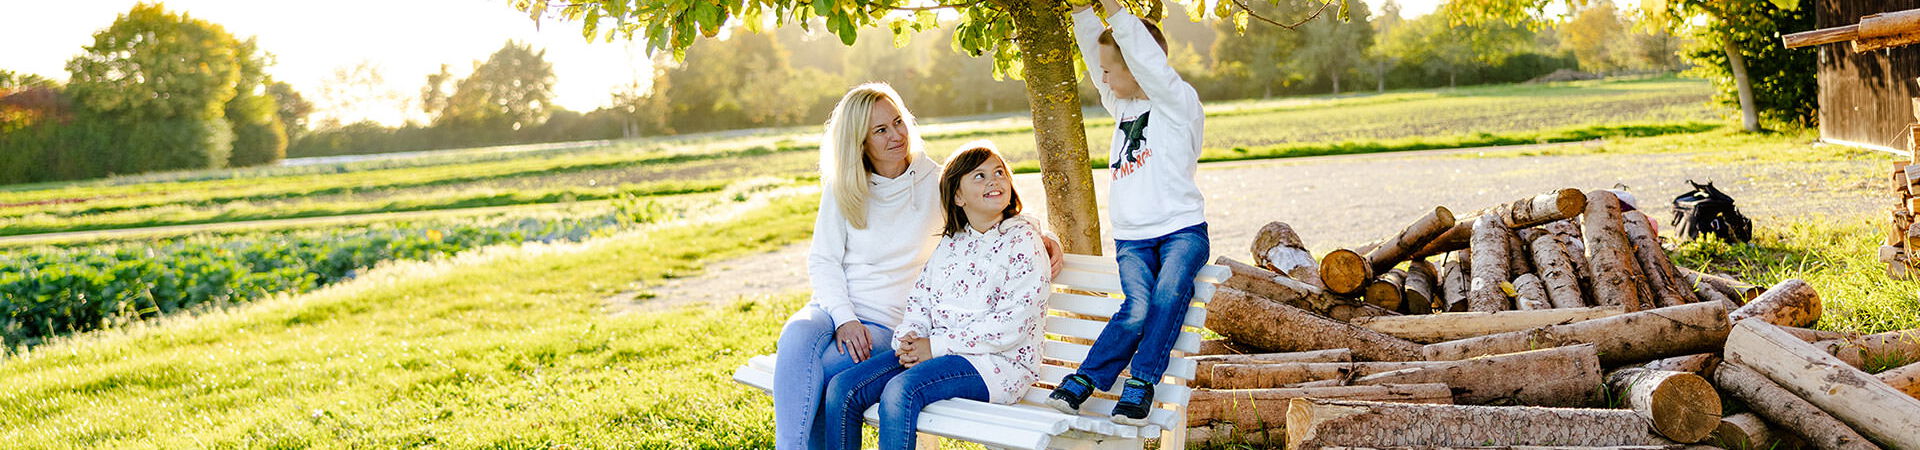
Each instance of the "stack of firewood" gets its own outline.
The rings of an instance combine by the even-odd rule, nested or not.
[[[1439,207],[1391,238],[1362,248],[1337,250],[1316,261],[1287,224],[1270,224],[1255,238],[1253,264],[1221,258],[1234,271],[1209,303],[1206,326],[1224,338],[1203,343],[1188,414],[1189,431],[1195,440],[1295,447],[1658,446],[1703,443],[1738,449],[1807,444],[1821,448],[1876,448],[1870,438],[1890,447],[1920,449],[1920,353],[1920,330],[1861,336],[1805,329],[1821,316],[1821,298],[1808,283],[1792,279],[1765,289],[1724,277],[1676,268],[1642,216],[1621,212],[1618,198],[1606,191],[1561,190],[1481,211],[1463,222]],[[1437,269],[1424,258],[1451,253]],[[1876,376],[1862,371],[1898,365]]]
[[[1920,132],[1920,123],[1910,124],[1908,136],[1908,150],[1909,160],[1893,162],[1891,180],[1896,201],[1892,209],[1888,238],[1885,245],[1879,248],[1879,260],[1888,264],[1888,276],[1895,279],[1910,279],[1920,274],[1920,263],[1910,259],[1909,250],[1920,244],[1920,229],[1914,222],[1915,211],[1920,211],[1920,199],[1916,199],[1915,193],[1920,189],[1912,185],[1920,181],[1920,162],[1913,159],[1912,155],[1920,155],[1920,138],[1913,135]],[[1920,120],[1920,97],[1913,100],[1915,120]]]

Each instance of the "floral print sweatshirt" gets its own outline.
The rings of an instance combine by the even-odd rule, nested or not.
[[[1018,401],[1027,387],[1038,380],[1046,299],[1051,280],[1050,267],[1036,222],[1024,215],[1006,219],[984,233],[970,228],[941,239],[905,302],[903,323],[896,329],[893,347],[897,350],[906,338],[928,337],[932,356],[961,355],[980,373],[993,403],[1008,404]]]

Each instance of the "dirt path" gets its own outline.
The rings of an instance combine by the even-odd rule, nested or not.
[[[1847,183],[1862,173],[1879,173],[1889,158],[1869,158],[1853,161],[1787,162],[1750,161],[1702,165],[1692,153],[1618,155],[1518,156],[1527,149],[1437,150],[1433,151],[1322,157],[1210,164],[1203,166],[1197,178],[1205,195],[1214,255],[1225,255],[1245,260],[1254,233],[1265,223],[1276,220],[1291,223],[1315,253],[1366,242],[1397,231],[1432,205],[1445,205],[1459,215],[1523,196],[1561,188],[1598,189],[1623,184],[1638,197],[1640,206],[1663,224],[1671,217],[1671,198],[1688,190],[1686,180],[1711,181],[1738,200],[1740,208],[1762,228],[1783,219],[1826,215],[1845,218],[1886,208],[1873,177]],[[654,289],[654,297],[632,303],[656,309],[700,302],[727,301],[742,295],[776,295],[807,290],[804,242],[774,252],[721,262],[702,275],[676,280]],[[1015,178],[1030,213],[1045,215],[1045,203],[1037,173]],[[1100,205],[1108,203],[1105,181],[1095,182]],[[1096,179],[1104,180],[1106,171],[1096,171]]]

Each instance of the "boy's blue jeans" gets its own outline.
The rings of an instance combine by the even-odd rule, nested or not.
[[[1206,223],[1201,223],[1159,237],[1141,240],[1116,240],[1116,256],[1124,300],[1096,340],[1077,373],[1088,376],[1099,390],[1111,389],[1123,366],[1131,362],[1129,369],[1132,377],[1157,384],[1167,368],[1171,351],[1192,301],[1195,276],[1206,264],[1211,250]]]
[[[782,450],[815,449],[826,448],[825,424],[832,419],[823,420],[822,393],[831,377],[854,366],[852,358],[838,348],[834,339],[835,326],[832,318],[825,309],[814,305],[801,307],[785,324],[778,342],[773,390],[776,448]],[[890,354],[892,332],[890,328],[873,322],[861,321],[867,328],[874,350],[868,361],[879,358],[883,348]]]
[[[885,350],[833,377],[825,392],[823,420],[827,421],[827,448],[860,449],[862,415],[869,406],[879,403],[879,449],[913,449],[916,443],[917,418],[924,407],[933,402],[954,398],[988,401],[990,397],[983,379],[965,358],[955,355],[935,357],[909,368],[901,366],[894,351]]]

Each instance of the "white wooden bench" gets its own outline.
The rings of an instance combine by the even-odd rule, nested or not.
[[[1057,381],[1070,374],[1088,354],[1089,345],[1101,332],[1108,318],[1119,309],[1121,292],[1116,263],[1109,257],[1068,254],[1063,272],[1056,278],[1047,302],[1046,339],[1043,348],[1044,364],[1040,370],[1040,382],[1028,388],[1019,404],[1001,405],[955,398],[930,404],[923,411],[917,424],[923,448],[943,437],[974,442],[990,447],[1033,449],[1075,449],[1142,448],[1146,440],[1159,438],[1163,449],[1185,448],[1185,409],[1192,393],[1187,384],[1194,376],[1197,364],[1182,355],[1197,352],[1206,315],[1205,304],[1211,299],[1216,285],[1231,275],[1226,267],[1214,265],[1204,266],[1196,280],[1193,301],[1165,374],[1155,391],[1156,408],[1149,416],[1147,426],[1131,426],[1114,423],[1108,418],[1119,389],[1107,390],[1083,403],[1080,415],[1063,414],[1043,404]],[[774,355],[755,356],[733,374],[735,381],[770,392],[773,386]],[[867,424],[878,424],[877,406],[864,411]]]

